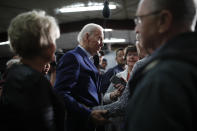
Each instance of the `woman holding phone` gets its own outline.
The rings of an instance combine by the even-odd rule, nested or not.
[[[117,74],[110,79],[111,83],[106,92],[104,95],[103,100],[104,104],[108,104],[113,102],[115,101],[121,96],[124,89],[130,77],[130,73],[132,70],[133,66],[138,60],[138,56],[136,46],[128,46],[125,50],[125,57],[126,65],[127,65],[125,70]]]

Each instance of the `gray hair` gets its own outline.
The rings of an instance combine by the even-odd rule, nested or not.
[[[100,32],[103,32],[103,28],[99,25],[97,24],[91,23],[86,25],[85,25],[79,33],[77,39],[79,43],[81,43],[83,39],[83,38],[85,35],[87,33],[91,35],[93,32],[94,34],[95,29],[98,29],[102,31]]]
[[[195,17],[196,13],[196,8],[194,0],[177,0],[179,1],[175,0],[152,0],[153,2],[153,3],[152,7],[157,9],[153,9],[155,10],[159,10],[166,9],[170,11],[171,12],[176,23],[185,24],[183,25],[187,24],[191,25]]]
[[[20,59],[10,59],[9,62],[8,60],[6,64],[7,68],[9,68],[14,64],[19,64],[20,63]]]
[[[24,58],[27,58],[32,57],[41,53],[42,49],[48,47],[51,43],[55,44],[55,40],[60,36],[60,33],[58,25],[54,17],[47,15],[46,15],[45,11],[38,11],[32,10],[34,11],[27,12],[20,14],[17,16],[12,20],[8,29],[8,37],[10,41],[11,47],[11,48],[15,53]]]

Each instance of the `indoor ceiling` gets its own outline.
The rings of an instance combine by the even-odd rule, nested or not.
[[[133,35],[133,31],[134,27],[133,17],[135,16],[136,10],[139,0],[107,0],[111,3],[116,3],[117,5],[117,9],[113,10],[110,11],[110,17],[106,19],[105,17],[105,20],[102,14],[102,11],[81,12],[73,13],[67,13],[61,14],[57,13],[56,9],[61,7],[70,5],[78,3],[82,3],[87,4],[90,2],[97,2],[104,3],[105,0],[1,0],[0,3],[0,41],[5,41],[7,38],[7,34],[6,32],[10,22],[12,18],[13,18],[20,13],[28,11],[35,9],[39,9],[44,10],[49,14],[55,17],[60,25],[61,33],[62,35],[59,41],[60,41],[58,47],[61,48],[72,48],[77,45],[73,44],[75,43],[77,44],[75,36],[76,36],[78,31],[84,26],[84,24],[92,22],[97,23],[103,26],[105,26],[105,28],[110,28],[114,29],[114,31],[110,33],[108,33],[108,37],[112,37],[115,33],[115,37],[122,36],[127,36],[127,40],[125,41],[130,44],[133,40],[133,36],[129,35]],[[65,42],[66,39],[66,43],[71,43],[69,44],[64,44]]]
[[[86,4],[89,2],[104,2],[104,0],[1,0],[0,5],[0,15],[1,19],[0,24],[0,32],[2,32],[6,31],[11,19],[17,15],[17,14],[35,9],[40,9],[45,10],[48,14],[52,15],[57,18],[59,23],[67,23],[93,19],[97,18],[103,19],[102,12],[102,11],[83,12],[73,13],[57,14],[55,9],[65,6],[71,5],[77,3],[82,3]],[[109,2],[113,2],[118,4],[118,8],[115,10],[111,10],[110,20],[121,20],[132,19],[135,14],[137,6],[139,0],[108,0]]]

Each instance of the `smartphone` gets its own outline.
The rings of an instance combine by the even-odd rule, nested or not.
[[[124,79],[120,78],[115,75],[111,77],[110,82],[111,82],[116,85],[117,84],[121,84],[125,86],[126,86],[126,81]]]

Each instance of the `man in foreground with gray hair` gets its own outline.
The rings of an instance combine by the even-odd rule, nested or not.
[[[129,103],[127,114],[126,131],[193,131],[197,130],[197,125],[196,121],[197,115],[196,113],[197,109],[197,93],[196,89],[197,85],[197,43],[197,33],[194,33],[192,28],[194,23],[196,23],[195,19],[196,11],[194,0],[141,0],[137,12],[135,21],[136,23],[136,33],[139,34],[141,42],[148,53],[152,54],[147,64],[135,73],[129,84],[131,97]]]
[[[55,87],[59,93],[63,96],[67,111],[67,131],[94,131],[96,126],[97,125],[104,124],[109,121],[105,119],[103,115],[108,112],[105,110],[96,110],[92,111],[92,107],[99,105],[101,102],[100,91],[101,93],[100,84],[100,76],[98,71],[93,62],[93,56],[100,50],[103,45],[103,28],[99,25],[91,23],[84,26],[80,33],[78,35],[78,39],[79,45],[75,49],[68,52],[64,54],[61,58],[58,64],[56,78]]]

